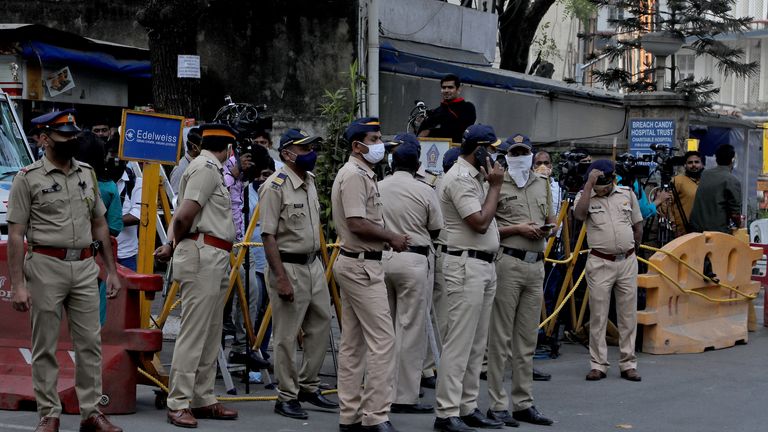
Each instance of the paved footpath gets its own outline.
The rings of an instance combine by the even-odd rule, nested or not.
[[[644,378],[640,384],[619,379],[616,365],[618,353],[616,347],[609,347],[609,357],[614,366],[608,373],[608,378],[599,382],[588,382],[583,379],[588,370],[588,351],[582,345],[564,344],[557,360],[537,360],[535,366],[552,374],[551,382],[535,382],[536,405],[542,413],[555,419],[556,423],[550,427],[523,424],[517,431],[594,432],[626,430],[656,432],[768,432],[768,328],[763,327],[761,318],[759,330],[749,334],[749,344],[700,354],[659,356],[646,354],[639,354],[639,371]],[[199,431],[252,431],[281,432],[286,431],[337,432],[338,414],[323,412],[305,404],[311,418],[304,421],[288,419],[273,413],[273,402],[240,402],[231,404],[240,411],[240,419],[236,421],[200,421]],[[138,393],[138,412],[132,415],[114,416],[113,420],[127,432],[178,432],[182,430],[165,423],[165,411],[155,410],[153,389],[141,386]],[[36,413],[0,411],[0,431],[32,431],[37,421]],[[434,417],[430,415],[396,415],[391,416],[393,423],[402,432],[431,431]],[[78,431],[79,416],[63,416],[62,432]],[[482,382],[480,409],[487,410],[486,385]],[[434,403],[434,392],[428,389],[423,402]],[[253,395],[271,395],[260,384]],[[328,372],[333,372],[330,355],[324,368]],[[762,317],[762,307],[757,312]]]

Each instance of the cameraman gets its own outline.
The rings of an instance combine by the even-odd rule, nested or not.
[[[650,201],[643,187],[641,187],[640,183],[637,179],[633,169],[636,165],[637,160],[635,156],[627,153],[618,156],[616,166],[618,184],[627,187],[631,187],[639,203],[640,210],[643,220],[645,220],[657,214],[657,206],[670,199],[671,195],[668,191],[658,191],[655,196],[653,202]]]
[[[673,216],[677,229],[678,236],[683,235],[690,231],[690,227],[686,226],[690,220],[694,201],[704,167],[701,155],[698,151],[687,151],[684,156],[684,164],[685,172],[674,177],[671,182],[677,192],[677,197],[682,207],[684,218],[675,206]]]
[[[434,137],[449,138],[456,143],[461,143],[465,129],[476,122],[476,113],[474,105],[460,97],[461,89],[461,81],[459,77],[453,74],[449,74],[442,78],[440,82],[442,101],[439,107],[429,111],[426,119],[419,125],[418,136],[423,137]]]

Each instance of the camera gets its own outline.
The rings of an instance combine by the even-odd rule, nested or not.
[[[675,167],[682,166],[685,164],[685,158],[682,156],[675,156],[674,152],[679,149],[663,144],[651,144],[650,149],[654,151],[654,155],[650,155],[654,162],[658,163],[658,169],[663,184],[668,184],[674,175]]]
[[[560,173],[559,182],[562,188],[571,192],[578,192],[582,187],[585,181],[584,177],[590,164],[581,162],[581,161],[590,156],[585,153],[577,151],[569,151],[561,154],[558,166]]]
[[[260,146],[252,143],[251,139],[256,132],[271,130],[272,126],[272,117],[262,115],[268,108],[263,104],[257,105],[245,103],[234,103],[230,95],[225,95],[225,104],[217,113],[214,118],[214,122],[226,124],[234,129],[238,133],[238,138],[233,148],[235,156],[239,163],[241,155],[250,154],[253,166],[243,172],[244,177],[249,180],[257,178],[260,172],[269,166],[271,158],[267,150]]]
[[[648,154],[644,155],[636,156],[630,153],[624,153],[616,157],[616,173],[622,177],[622,183],[627,182],[631,185],[636,178],[645,178],[649,177],[651,171],[649,163],[652,162],[653,155]]]

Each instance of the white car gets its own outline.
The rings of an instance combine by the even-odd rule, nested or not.
[[[22,168],[32,163],[34,160],[19,119],[13,107],[13,103],[7,94],[0,91],[0,239],[6,240],[8,231],[7,224],[7,205],[12,181],[15,174]]]

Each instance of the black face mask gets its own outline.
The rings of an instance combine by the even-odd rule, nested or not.
[[[78,140],[73,138],[65,141],[54,141],[55,145],[53,148],[53,152],[56,158],[62,161],[68,160],[74,157],[77,153],[79,148],[79,144]]]
[[[691,171],[686,169],[685,171],[685,175],[693,179],[698,179],[700,178],[702,174],[703,168],[697,171]]]
[[[476,149],[474,153],[476,161],[475,163],[475,167],[479,172],[481,167],[487,167],[487,162],[490,158],[489,154],[485,147],[481,146]]]

